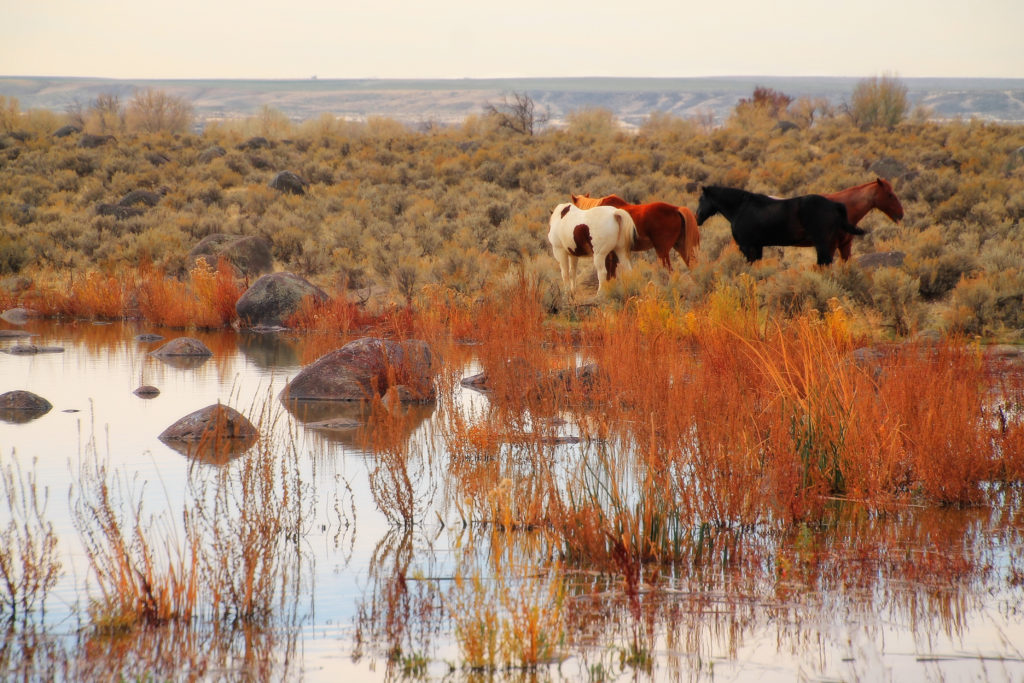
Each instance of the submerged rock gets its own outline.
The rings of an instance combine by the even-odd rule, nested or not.
[[[53,406],[48,400],[31,392],[23,390],[13,390],[0,395],[0,420],[12,423],[25,423],[42,416],[51,410]]]
[[[385,396],[391,391],[391,396],[404,403],[432,401],[435,395],[433,383],[433,358],[429,347],[424,341],[408,340],[400,342],[372,337],[366,337],[350,342],[341,348],[325,355],[301,371],[284,389],[281,397],[286,400],[359,401]]]
[[[209,348],[199,340],[191,337],[178,337],[166,343],[156,350],[151,354],[158,357],[181,356],[208,357],[213,355]]]
[[[30,355],[46,353],[59,353],[64,352],[64,347],[48,346],[40,346],[33,344],[21,344],[2,350],[6,353],[13,355]]]
[[[158,438],[162,441],[202,442],[225,439],[255,440],[259,432],[246,417],[233,408],[218,403],[200,409],[181,418],[163,431]]]

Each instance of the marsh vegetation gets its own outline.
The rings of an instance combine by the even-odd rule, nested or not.
[[[988,344],[1021,338],[1023,173],[1022,128],[969,122],[936,123],[920,118],[867,127],[817,102],[779,102],[762,92],[719,128],[653,113],[637,134],[623,134],[605,110],[579,111],[562,130],[515,131],[482,116],[457,127],[413,131],[388,120],[289,122],[271,111],[194,134],[144,130],[83,115],[83,132],[55,138],[56,118],[37,112],[5,116],[0,154],[0,304],[46,314],[19,327],[66,348],[65,356],[3,358],[4,378],[58,394],[57,409],[29,423],[0,425],[3,639],[0,666],[16,677],[329,678],[345,671],[380,678],[713,678],[721,671],[766,677],[1020,677],[1024,573],[1024,365],[1015,347]],[[906,209],[903,223],[869,215],[849,262],[815,268],[813,249],[775,249],[750,265],[735,248],[724,220],[705,224],[696,266],[666,271],[649,251],[599,299],[567,301],[545,240],[549,213],[573,191],[694,206],[701,184],[722,184],[779,195],[835,191],[877,176],[890,178]],[[324,353],[365,334],[426,341],[437,354],[435,403],[404,406],[375,395],[354,406],[305,407],[278,400],[283,380]],[[276,269],[301,273],[332,294],[330,301],[305,306],[281,333],[235,331],[234,302],[255,276],[227,261],[195,264],[188,253],[202,238],[219,232],[267,239]],[[203,403],[229,402],[257,424],[261,436],[248,451],[209,459],[178,453],[154,440],[166,423]],[[134,335],[143,329],[204,337],[215,356],[200,366],[179,370],[151,357]],[[157,198],[138,212],[99,211],[118,202],[139,189]],[[308,184],[300,195],[267,186],[281,170],[292,170]],[[352,428],[322,431],[323,411],[355,417]],[[163,385],[158,399],[128,399],[140,380]],[[902,256],[876,266],[855,257],[891,252]],[[79,144],[84,134],[115,135],[93,148]],[[485,393],[462,386],[476,372]]]

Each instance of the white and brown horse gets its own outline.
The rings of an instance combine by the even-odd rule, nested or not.
[[[621,209],[609,206],[604,206],[583,210],[570,203],[557,205],[550,218],[548,238],[555,258],[559,264],[563,281],[571,296],[575,294],[577,259],[582,256],[592,255],[599,282],[598,291],[602,291],[609,277],[614,277],[614,269],[610,273],[606,261],[613,252],[627,270],[631,267],[629,256],[631,248],[637,237],[636,227],[629,213]]]

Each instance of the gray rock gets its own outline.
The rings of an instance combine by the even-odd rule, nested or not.
[[[310,296],[318,302],[325,302],[330,299],[324,291],[302,278],[289,272],[282,272],[262,276],[236,301],[236,311],[243,325],[250,327],[272,327],[284,324],[288,317],[299,311],[303,301]]]
[[[256,427],[243,415],[233,408],[218,403],[202,408],[179,419],[163,431],[158,437],[162,441],[175,441],[200,442],[212,439],[254,439],[259,435]]]
[[[188,262],[193,264],[203,257],[211,268],[215,268],[220,258],[225,258],[240,276],[257,276],[271,271],[273,263],[270,243],[263,238],[254,236],[230,235],[220,233],[209,235],[201,240],[188,254]]]
[[[891,157],[884,157],[869,165],[868,170],[883,178],[890,179],[900,178],[908,174],[909,170],[905,164]]]
[[[279,191],[300,195],[304,194],[309,183],[291,171],[281,171],[270,181],[269,186]]]
[[[161,335],[153,333],[143,333],[135,336],[135,340],[141,342],[154,342],[161,341],[165,338]]]
[[[28,309],[19,307],[17,308],[8,309],[1,313],[0,314],[0,319],[15,325],[24,325],[30,318],[37,317],[38,314]]]
[[[158,204],[162,196],[160,193],[146,190],[137,189],[129,192],[117,203],[121,206],[126,207],[142,204],[148,207],[153,207]]]
[[[47,353],[61,353],[65,348],[53,346],[40,346],[33,344],[21,344],[2,350],[6,353],[13,355],[31,355]]]
[[[158,357],[185,356],[194,357],[208,357],[213,355],[209,348],[199,340],[191,337],[178,337],[166,343],[156,350],[151,354]]]
[[[46,399],[31,392],[23,390],[13,390],[0,395],[0,420],[12,423],[25,423],[44,415],[52,409],[52,404]]]
[[[885,267],[892,267],[897,268],[903,265],[906,255],[903,251],[889,251],[887,252],[881,252],[862,254],[855,257],[855,262],[864,269],[875,269]]]
[[[229,407],[215,404],[194,412],[180,419],[165,430],[159,437],[162,442],[172,449],[190,458],[214,465],[222,465],[243,454],[256,444],[259,436],[258,431],[246,417]]]
[[[434,361],[429,347],[424,341],[408,340],[400,342],[372,337],[366,337],[350,342],[341,348],[325,355],[305,368],[289,382],[282,393],[282,400],[338,401],[360,401],[389,395],[395,400],[406,403],[432,401],[435,395],[433,380]]]
[[[218,145],[214,145],[207,148],[200,152],[197,158],[200,163],[207,163],[217,158],[225,156],[227,152],[224,148]]]
[[[149,385],[142,385],[132,392],[135,395],[145,399],[153,398],[159,395],[160,391],[157,387]]]

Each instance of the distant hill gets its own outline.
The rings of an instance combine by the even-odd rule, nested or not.
[[[547,110],[556,124],[570,112],[588,107],[604,107],[628,124],[637,125],[654,110],[687,117],[711,112],[719,122],[726,118],[740,98],[750,96],[756,86],[770,87],[793,97],[823,97],[837,105],[847,101],[860,79],[831,77],[607,78],[401,80],[383,79],[361,80],[126,80],[82,78],[0,77],[0,95],[17,97],[22,109],[47,109],[61,112],[77,103],[86,108],[99,94],[110,93],[127,103],[138,89],[154,88],[191,100],[200,126],[212,120],[250,116],[268,105],[295,120],[307,119],[325,112],[354,119],[382,116],[412,124],[457,123],[469,115],[481,113],[488,103],[501,103],[503,95],[512,91],[529,93],[541,110]],[[1001,122],[1024,122],[1024,79],[903,78],[912,106],[925,105],[936,119],[973,118]]]

